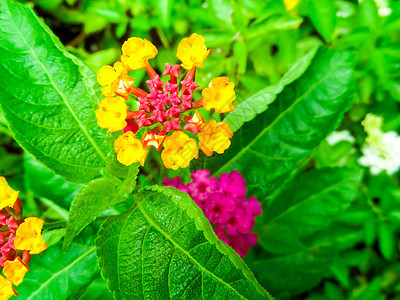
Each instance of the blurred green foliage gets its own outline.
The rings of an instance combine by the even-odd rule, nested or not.
[[[360,122],[369,111],[385,118],[384,131],[398,131],[400,124],[399,104],[400,98],[400,1],[380,0],[347,1],[319,0],[288,1],[272,0],[207,0],[146,0],[37,0],[29,3],[72,53],[78,56],[94,71],[119,59],[121,45],[130,35],[149,39],[157,45],[159,53],[152,63],[160,71],[166,62],[178,62],[175,56],[176,46],[182,38],[194,32],[205,35],[206,45],[214,51],[197,75],[198,81],[204,88],[214,76],[228,75],[235,84],[239,103],[267,86],[278,84],[282,77],[295,62],[317,46],[325,43],[329,48],[354,50],[356,54],[355,62],[356,100],[339,128],[349,130],[356,142],[343,141],[332,145],[325,140],[297,173],[296,180],[279,194],[268,199],[268,212],[259,226],[260,242],[271,253],[265,253],[260,245],[245,259],[262,284],[279,299],[349,299],[353,300],[400,299],[399,235],[400,231],[400,190],[398,174],[391,176],[384,174],[373,176],[365,172],[359,189],[340,178],[362,178],[357,161],[365,136]],[[0,114],[0,176],[6,176],[15,189],[21,190],[26,216],[39,214],[48,221],[66,221],[70,202],[81,186],[66,182],[31,158],[14,142],[4,120]],[[96,299],[110,297],[102,279],[91,280],[99,277],[98,270],[94,267],[82,281],[86,292],[82,299]],[[288,237],[285,249],[269,249],[277,246],[267,236],[272,233],[266,227],[274,228],[272,217],[288,210],[298,211],[299,218],[280,219],[277,236],[283,232]],[[83,248],[77,252],[68,254],[72,261],[82,253],[90,253],[93,243],[79,241],[72,249]],[[34,261],[33,265],[52,265],[60,248],[52,248],[49,252],[55,254]],[[330,217],[323,226],[307,223],[321,211]],[[336,192],[345,193],[343,204],[327,201]],[[58,230],[45,238],[56,243],[66,232]],[[330,176],[337,179],[333,189],[327,194],[322,189],[333,182],[323,183]],[[144,72],[136,71],[135,78],[137,85],[145,80]],[[151,178],[160,176],[158,170],[145,170],[144,174],[154,172]],[[296,194],[292,203],[285,202],[287,194]],[[140,181],[149,185],[149,178],[141,174]],[[85,229],[80,236],[90,236]],[[312,184],[315,179],[319,180],[317,185]],[[300,230],[304,225],[308,232]]]

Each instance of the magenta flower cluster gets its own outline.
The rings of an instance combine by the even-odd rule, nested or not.
[[[188,193],[195,202],[203,211],[208,220],[212,223],[214,231],[219,238],[234,249],[243,258],[248,252],[249,248],[257,244],[257,234],[249,232],[254,228],[255,216],[261,214],[261,208],[259,203],[255,197],[249,197],[246,202],[246,182],[241,174],[234,170],[230,174],[226,173],[221,175],[218,180],[214,177],[209,177],[211,173],[207,170],[197,170],[191,174],[192,181],[186,185],[181,182],[180,177],[176,177],[171,181],[168,177],[163,184],[166,186],[172,186],[184,192]]]

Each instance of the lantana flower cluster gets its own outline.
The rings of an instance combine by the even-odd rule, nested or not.
[[[224,122],[217,122],[213,120],[205,121],[197,109],[203,107],[207,110],[213,110],[217,113],[231,112],[236,107],[231,103],[236,97],[233,84],[228,77],[219,77],[212,79],[208,87],[202,90],[202,98],[194,102],[193,97],[194,91],[200,86],[194,82],[196,68],[203,68],[203,63],[212,50],[206,48],[204,36],[193,34],[188,38],[184,38],[179,44],[177,50],[177,56],[182,65],[172,65],[167,63],[162,75],[169,76],[169,80],[162,78],[150,65],[148,60],[155,57],[159,50],[149,41],[135,37],[130,38],[123,44],[121,60],[117,62],[112,66],[103,66],[98,73],[98,81],[103,87],[102,92],[105,98],[100,101],[96,114],[99,126],[108,129],[108,133],[121,131],[125,132],[115,140],[114,145],[118,161],[127,166],[139,162],[144,165],[148,151],[148,147],[153,146],[160,152],[163,146],[161,157],[166,168],[175,169],[188,167],[192,159],[198,158],[199,149],[196,140],[188,136],[189,132],[198,137],[199,146],[206,156],[210,156],[215,152],[221,154],[231,145],[232,129]],[[137,70],[144,68],[150,77],[146,82],[149,88],[149,92],[134,86],[134,78],[128,75],[129,71]],[[136,96],[139,106],[139,110],[133,110],[127,105],[130,95]],[[186,75],[178,82],[181,67],[187,70]],[[140,128],[146,129],[139,140],[136,135]]]
[[[23,279],[29,268],[27,265],[31,258],[31,254],[39,254],[48,248],[41,235],[42,228],[44,221],[36,217],[29,217],[21,220],[22,210],[22,206],[21,201],[18,197],[19,193],[11,188],[4,177],[0,177],[0,265],[3,275],[0,275],[0,299],[8,299],[19,294],[14,290],[14,285],[17,286],[22,283]]]
[[[367,135],[364,146],[362,147],[363,156],[359,159],[359,163],[364,166],[369,167],[371,174],[375,175],[385,171],[390,175],[396,173],[400,168],[400,137],[398,133],[393,131],[385,132],[382,131],[383,122],[383,118],[372,114],[367,114],[362,124]]]
[[[213,226],[213,230],[220,239],[230,246],[243,258],[248,252],[249,248],[257,244],[257,234],[250,232],[254,228],[255,216],[262,213],[260,204],[255,197],[251,196],[246,200],[246,182],[241,174],[236,171],[222,174],[218,180],[214,177],[210,177],[210,172],[207,170],[197,170],[190,175],[193,181],[186,184],[182,183],[179,176],[172,179],[167,178],[164,183],[165,186],[172,186],[180,190],[189,194],[195,202],[203,211],[206,217]]]

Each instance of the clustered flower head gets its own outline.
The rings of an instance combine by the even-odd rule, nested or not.
[[[0,233],[0,266],[4,276],[0,275],[0,299],[9,299],[10,297],[19,295],[14,289],[13,285],[17,286],[22,282],[25,275],[29,268],[27,265],[31,258],[31,254],[37,254],[47,249],[47,247],[41,235],[42,228],[44,221],[35,217],[29,217],[21,220],[22,208],[21,201],[18,197],[19,193],[11,188],[4,177],[0,177],[0,224],[1,228]]]
[[[197,170],[190,175],[193,181],[186,184],[182,183],[179,176],[172,179],[167,178],[164,183],[165,186],[172,186],[184,192],[188,193],[195,202],[203,211],[207,218],[213,226],[214,231],[219,238],[234,249],[242,258],[248,253],[248,249],[257,244],[257,234],[249,232],[254,228],[255,216],[261,214],[261,208],[259,203],[253,195],[246,200],[246,182],[240,173],[236,171],[222,174],[218,180],[214,177],[210,177],[210,172],[207,170]]]
[[[199,148],[209,157],[215,152],[221,154],[230,146],[233,133],[228,124],[211,120],[206,122],[197,109],[203,107],[207,110],[214,110],[219,114],[233,111],[235,107],[232,103],[235,99],[234,84],[230,82],[228,77],[219,77],[212,79],[208,87],[202,90],[202,99],[194,101],[193,97],[194,91],[200,86],[194,82],[196,68],[203,68],[204,61],[211,52],[205,45],[205,38],[195,33],[188,38],[184,38],[179,44],[177,50],[177,56],[182,65],[171,65],[168,62],[162,75],[169,76],[169,80],[162,78],[150,65],[148,60],[154,58],[158,52],[157,48],[149,41],[136,37],[130,38],[123,44],[121,60],[117,62],[112,66],[103,66],[98,73],[98,81],[103,87],[102,92],[105,98],[100,101],[96,114],[99,126],[108,129],[108,133],[121,131],[125,132],[116,139],[114,146],[119,162],[128,166],[139,161],[143,166],[148,152],[148,147],[152,146],[162,152],[161,157],[166,168],[175,169],[188,167],[192,159],[198,158]],[[128,75],[129,71],[145,68],[150,78],[147,82],[149,93],[134,86],[134,79]],[[135,96],[139,106],[138,110],[131,110],[127,103],[131,95]],[[186,75],[178,82],[181,66],[186,70]],[[141,128],[146,129],[140,139],[136,135]],[[198,137],[198,148],[196,140],[188,136],[189,132]]]
[[[367,114],[362,124],[367,134],[367,137],[364,145],[362,149],[363,155],[359,160],[360,164],[367,167],[370,167],[370,172],[375,175],[385,171],[390,175],[396,173],[400,167],[400,137],[397,132],[392,131],[388,132],[383,132],[382,129],[383,121],[382,117],[376,116],[372,114]]]

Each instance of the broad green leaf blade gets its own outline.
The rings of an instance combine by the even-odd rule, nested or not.
[[[62,244],[58,243],[39,255],[32,255],[32,259],[29,264],[30,270],[26,275],[22,283],[16,289],[19,294],[19,298],[24,300],[63,299],[69,299],[82,289],[86,287],[92,280],[98,271],[96,255],[95,254],[95,247],[76,244],[71,245],[68,252],[64,253],[62,249]]]
[[[96,179],[80,190],[79,192],[73,200],[70,210],[66,231],[66,235],[64,241],[64,248],[66,250],[76,235],[77,235],[88,225],[105,210],[125,201],[127,198],[119,194],[119,186],[115,183],[106,178],[99,178],[101,179]]]
[[[336,22],[336,10],[334,1],[330,0],[308,0],[308,15],[319,34],[323,37],[325,41],[329,42],[335,28]]]
[[[199,158],[197,167],[210,170],[214,176],[234,170],[241,172],[245,177],[249,194],[264,199],[287,181],[298,164],[310,154],[328,134],[338,126],[344,114],[351,104],[353,99],[353,66],[354,56],[352,52],[342,52],[320,48],[317,52],[306,72],[291,84],[287,85],[270,107],[251,121],[246,123],[235,133],[230,148],[222,155],[215,155],[211,158],[205,157]]]
[[[343,212],[359,194],[359,188],[362,178],[362,170],[357,168],[355,169],[343,168],[333,168],[331,169],[323,169],[310,171],[291,183],[276,197],[270,202],[266,206],[261,217],[256,221],[260,223],[256,231],[259,235],[259,242],[267,252],[278,254],[286,254],[304,249],[304,239],[329,226],[336,216]]]
[[[24,163],[25,173],[24,175],[26,187],[35,194],[36,197],[48,199],[65,209],[69,210],[73,197],[83,185],[68,182],[62,177],[56,174],[50,169],[38,162],[30,155],[26,153],[24,155]]]
[[[100,175],[100,171],[105,165],[106,155],[108,151],[104,131],[97,126],[94,111],[100,94],[94,89],[95,81],[95,74],[65,50],[58,39],[42,21],[38,19],[31,8],[11,0],[0,0],[0,38],[3,44],[0,48],[0,79],[3,83],[0,88],[0,104],[10,129],[18,143],[28,152],[32,154],[36,159],[62,176],[73,182],[86,182]]]
[[[246,122],[250,121],[255,118],[257,114],[263,113],[276,98],[279,93],[281,93],[284,87],[300,77],[306,70],[310,64],[312,59],[315,55],[317,48],[315,48],[297,61],[283,77],[277,85],[270,86],[258,92],[237,106],[235,110],[230,113],[224,120],[231,128],[235,132]]]
[[[272,299],[270,295],[260,286],[249,269],[235,252],[228,246],[217,238],[201,210],[188,195],[173,188],[165,188],[155,186],[142,192],[143,199],[137,202],[137,206],[121,215],[109,218],[101,228],[97,242],[97,253],[103,277],[107,280],[109,287],[116,299],[197,299],[201,298],[210,299]]]

